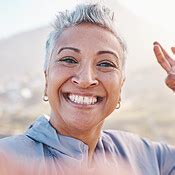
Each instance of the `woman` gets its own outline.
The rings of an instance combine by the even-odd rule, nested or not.
[[[125,168],[131,174],[153,175],[160,174],[164,175],[171,174],[175,174],[175,148],[165,145],[154,143],[129,133],[109,130],[104,132],[101,129],[104,122],[111,112],[120,107],[121,92],[125,77],[124,71],[126,47],[118,34],[114,16],[108,8],[102,7],[98,4],[83,4],[76,7],[74,11],[67,11],[59,14],[55,22],[54,30],[50,35],[47,42],[46,51],[46,58],[44,67],[45,81],[44,101],[48,100],[51,108],[51,112],[50,116],[40,116],[34,123],[23,135],[2,139],[0,145],[1,160],[0,164],[4,171],[9,171],[4,167],[21,167],[22,169],[18,168],[18,173],[27,170],[29,174],[108,174],[124,174]],[[154,47],[158,60],[160,59],[160,51],[165,53],[161,46],[157,43]],[[10,159],[11,155],[13,155],[13,160]],[[11,168],[12,172],[15,169]]]

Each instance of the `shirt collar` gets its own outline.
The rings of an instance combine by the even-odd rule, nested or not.
[[[48,146],[72,157],[77,157],[77,158],[82,155],[82,153],[88,152],[88,147],[86,144],[79,140],[74,138],[62,135],[56,132],[56,131],[51,125],[49,121],[49,117],[45,115],[44,116],[40,116],[29,128],[26,132],[25,135],[33,139],[38,142],[42,143]]]

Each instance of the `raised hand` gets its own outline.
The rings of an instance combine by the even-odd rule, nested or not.
[[[155,42],[154,43],[154,52],[158,62],[167,73],[167,77],[165,81],[166,85],[175,92],[175,61],[167,52],[160,44],[161,43]],[[175,53],[175,47],[172,47],[171,49],[173,53],[174,55]]]

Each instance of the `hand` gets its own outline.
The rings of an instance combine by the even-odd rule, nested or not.
[[[22,157],[15,155],[17,154],[10,153],[0,152],[0,174],[3,175],[42,175],[58,175],[56,174],[63,175],[63,174],[70,175],[74,174],[91,175],[107,175],[105,174],[112,175],[120,174],[123,175],[135,175],[133,174],[142,175],[138,172],[133,172],[132,168],[123,160],[121,160],[117,158],[106,157],[106,161],[99,159],[97,163],[93,163],[91,168],[87,167],[86,161],[85,164],[77,164],[77,167],[73,165],[75,165],[75,164],[71,162],[71,166],[65,162],[66,164],[59,162],[61,160],[56,160],[56,159],[53,161],[49,159],[44,159],[44,161],[37,159],[29,157]]]
[[[167,77],[165,81],[166,85],[175,92],[175,60],[172,59],[174,58],[171,58],[164,48],[159,44],[161,43],[155,42],[154,43],[154,53],[156,57],[158,62],[167,73],[168,74]],[[172,47],[171,49],[173,53],[174,55],[175,53],[175,47]]]

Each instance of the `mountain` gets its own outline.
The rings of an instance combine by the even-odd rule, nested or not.
[[[45,41],[47,37],[49,31],[49,27],[43,27],[41,28],[30,31],[27,31],[6,39],[0,41],[0,55],[1,61],[0,70],[0,74],[3,79],[7,79],[10,77],[15,77],[24,76],[25,74],[30,75],[34,75],[42,72],[42,64],[44,60],[45,48]],[[0,83],[2,80],[1,78]]]

